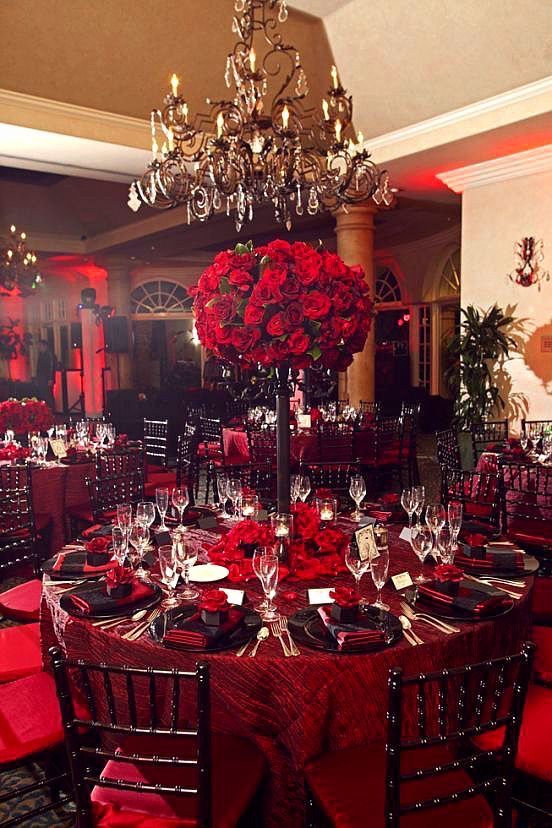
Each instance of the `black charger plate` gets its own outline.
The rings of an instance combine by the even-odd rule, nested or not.
[[[394,644],[402,638],[402,628],[399,619],[390,613],[371,606],[362,606],[358,624],[359,629],[371,630],[378,629],[384,631],[385,637],[382,641],[371,643],[353,650],[339,650],[337,643],[324,625],[315,606],[310,606],[301,610],[288,619],[288,624],[291,635],[297,643],[310,648],[345,655],[352,655],[361,654],[385,648]]]
[[[54,572],[53,569],[58,553],[51,558],[41,563],[41,568],[44,573],[48,574],[49,578],[53,581],[57,580],[61,581],[82,580],[93,580],[103,577],[107,574],[107,570],[103,570],[95,573],[93,572],[86,573],[82,572],[67,573],[61,572]],[[66,557],[69,557],[72,553],[68,552]]]
[[[465,563],[458,564],[460,568],[466,571],[470,574],[484,578],[494,578],[513,579],[527,577],[535,574],[538,570],[540,565],[538,559],[533,556],[525,554],[524,559],[524,569],[483,569],[480,567],[472,567]]]
[[[148,609],[159,603],[164,597],[163,592],[157,584],[151,583],[152,592],[151,597],[145,597],[141,601],[133,602],[128,602],[118,607],[114,605],[112,610],[106,610],[102,612],[86,613],[81,610],[72,603],[70,599],[70,594],[79,594],[80,590],[88,593],[93,590],[103,591],[106,583],[102,582],[94,585],[84,584],[78,586],[63,594],[60,599],[60,607],[71,615],[78,618],[92,619],[99,618],[115,618],[132,614],[143,609]]]
[[[213,646],[201,649],[194,647],[179,646],[169,648],[195,652],[218,652],[240,647],[250,639],[255,638],[262,625],[262,621],[259,615],[251,610],[246,610],[242,623],[228,635],[216,642]],[[166,631],[178,626],[184,620],[197,612],[197,608],[194,604],[186,607],[178,607],[169,610],[154,620],[150,626],[149,632],[154,641],[161,644]]]
[[[424,600],[423,596],[418,596],[418,592],[416,587],[407,589],[403,594],[406,600],[413,609],[421,613],[425,612],[442,619],[469,622],[478,622],[490,620],[501,617],[510,612],[514,605],[514,599],[510,599],[507,595],[504,595],[506,603],[499,609],[493,612],[480,617],[459,608],[453,606],[447,607],[441,607],[436,601]]]

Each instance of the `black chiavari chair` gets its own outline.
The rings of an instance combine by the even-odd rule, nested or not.
[[[431,828],[445,824],[502,828],[510,828],[512,821],[512,802],[511,795],[514,759],[519,738],[520,726],[535,647],[527,643],[520,653],[478,663],[405,678],[397,666],[389,671],[388,690],[387,736],[385,741],[336,751],[321,756],[306,767],[313,825],[320,810],[330,824],[385,826],[389,828],[412,825]],[[496,735],[491,747],[481,746],[478,741]]]
[[[508,537],[539,555],[549,558],[552,553],[552,467],[533,464],[504,463],[499,466],[503,528]]]
[[[531,420],[521,419],[521,426],[522,434],[528,438],[533,444],[539,441],[547,430],[552,430],[552,420]]]
[[[247,487],[258,495],[262,508],[270,511],[275,506],[277,497],[276,488],[276,472],[271,460],[259,463],[236,464],[220,467],[215,470],[215,478],[217,482],[217,501],[220,502],[218,479],[222,477],[239,479],[243,487]]]
[[[404,411],[400,414],[400,454],[399,481],[402,489],[405,484],[405,475],[408,482],[408,487],[420,484],[420,479],[417,460],[417,435],[419,414],[420,406],[406,406],[403,404]]]
[[[194,670],[122,667],[67,659],[58,648],[50,651],[59,702],[76,804],[76,822],[82,828],[96,824],[97,817],[109,819],[109,813],[121,809],[129,816],[135,811],[137,819],[172,819],[201,828],[235,824],[250,806],[264,774],[264,759],[260,751],[244,738],[211,733],[209,663],[198,662]],[[75,685],[82,689],[80,705],[75,704]]]
[[[390,478],[400,480],[402,476],[402,461],[403,453],[402,430],[402,421],[400,417],[385,417],[379,416],[372,427],[363,429],[355,428],[354,454],[367,480],[372,480],[375,491],[379,493],[384,476]]]
[[[146,460],[154,466],[159,466],[163,469],[167,469],[168,463],[168,420],[152,420],[144,418],[143,423],[143,440]]]
[[[355,428],[361,429],[374,427],[375,422],[382,414],[381,402],[370,402],[361,400],[359,404],[358,411],[355,421]]]
[[[474,464],[477,462],[481,453],[485,451],[490,445],[503,443],[508,439],[509,431],[508,418],[502,420],[490,421],[472,425],[470,429],[471,434]]]
[[[401,405],[400,416],[407,415],[414,417],[418,422],[420,416],[421,408],[421,403],[411,403],[402,401]]]
[[[360,474],[359,465],[352,463],[326,462],[313,463],[309,462],[301,465],[299,470],[300,474],[309,476],[311,484],[311,490],[315,495],[317,489],[329,489],[338,497],[340,509],[350,507],[351,503],[349,492],[351,476]]]
[[[436,432],[436,446],[437,460],[439,465],[448,469],[461,470],[462,466],[461,461],[460,449],[456,430],[450,428],[445,430]]]
[[[198,454],[200,466],[205,470],[206,487],[205,492],[205,502],[208,502],[211,488],[214,478],[214,469],[218,466],[222,465],[224,461],[223,429],[221,420],[218,418],[200,416],[199,420],[200,440],[198,448]]]
[[[263,428],[248,427],[247,431],[250,457],[252,463],[276,463],[277,433],[276,425],[269,425]]]
[[[453,469],[441,467],[441,501],[446,507],[450,501],[460,501],[463,505],[464,518],[498,528],[500,521],[499,501],[500,497],[498,475],[494,473],[488,473]]]
[[[186,485],[190,496],[190,504],[193,505],[198,494],[199,478],[199,470],[197,453],[199,442],[199,433],[198,426],[188,425],[184,425],[184,433],[178,436],[177,446],[176,467],[176,486]]]
[[[349,463],[353,461],[353,453],[354,427],[353,423],[327,422],[320,422],[318,430],[318,453],[319,459],[328,462],[336,462]]]
[[[245,423],[250,404],[247,400],[239,399],[232,399],[227,405],[226,417],[228,421],[237,419],[244,423]]]

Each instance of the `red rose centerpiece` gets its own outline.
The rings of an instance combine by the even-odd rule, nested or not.
[[[115,598],[121,598],[130,595],[132,589],[133,575],[132,569],[118,564],[107,572],[106,577],[106,592],[108,596]]]
[[[201,619],[207,626],[219,626],[227,620],[230,607],[226,593],[222,590],[217,588],[212,588],[204,591],[198,606],[200,611]]]
[[[92,539],[85,544],[86,555],[87,563],[91,566],[100,566],[106,564],[110,556],[108,550],[109,550],[110,542],[109,538],[100,536]]]
[[[344,623],[351,624],[355,622],[358,616],[360,598],[357,591],[350,587],[340,586],[333,589],[329,592],[330,597],[334,599],[331,609],[331,617],[339,623]]]
[[[277,396],[278,458],[278,512],[289,513],[289,368],[303,369],[316,364],[342,372],[351,364],[354,353],[363,350],[372,319],[372,304],[362,270],[358,267],[349,267],[336,254],[323,250],[315,250],[305,243],[276,240],[255,249],[252,243],[238,244],[234,250],[219,253],[191,291],[197,334],[202,344],[220,358],[243,367],[258,365],[276,368],[278,379]]]
[[[25,435],[29,432],[38,432],[45,431],[53,425],[54,419],[52,412],[45,402],[34,398],[24,398],[20,400],[12,398],[0,403],[0,434],[9,429],[20,435]]]

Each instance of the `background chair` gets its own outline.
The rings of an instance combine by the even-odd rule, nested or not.
[[[179,435],[177,445],[176,470],[176,486],[186,485],[190,496],[190,504],[194,505],[195,499],[198,495],[199,479],[199,469],[197,452],[199,444],[199,427],[188,424],[184,426],[184,433]]]
[[[318,457],[320,461],[331,462],[349,463],[353,462],[353,452],[354,428],[353,423],[327,422],[320,422],[318,429]]]
[[[498,528],[500,519],[499,496],[499,484],[497,475],[488,473],[460,470],[442,467],[441,472],[441,501],[446,507],[450,501],[459,501],[463,504],[464,516],[466,520],[477,521]]]
[[[462,467],[460,450],[457,433],[455,429],[450,428],[445,430],[436,432],[436,445],[437,461],[440,467],[460,471]]]
[[[243,487],[247,487],[257,494],[264,509],[270,510],[276,505],[276,472],[270,460],[263,463],[233,464],[229,466],[219,467],[215,468],[215,472],[217,483],[217,496],[219,491],[218,482],[219,477],[223,475],[229,478],[235,478],[240,480]]]
[[[199,431],[200,441],[198,447],[199,471],[205,471],[205,502],[207,503],[209,499],[210,490],[214,480],[214,469],[218,466],[222,466],[224,462],[224,451],[222,421],[218,418],[213,418],[202,416],[199,419]],[[192,422],[188,417],[186,422]]]
[[[350,508],[353,502],[349,494],[350,481],[352,476],[360,474],[359,465],[350,463],[306,463],[301,466],[299,472],[309,477],[311,484],[311,493],[316,494],[316,489],[325,488],[330,489],[339,499],[339,508]]]
[[[546,430],[552,430],[552,420],[531,420],[521,419],[521,425],[522,433],[533,442],[538,441],[543,435]]]
[[[252,463],[267,463],[276,464],[276,451],[277,433],[275,425],[270,425],[264,428],[258,428],[248,427],[247,432],[250,458]]]
[[[470,429],[472,440],[472,444],[474,465],[476,464],[480,454],[490,446],[497,443],[500,444],[508,440],[509,431],[508,418],[502,420],[490,421],[472,425]]]
[[[503,528],[508,537],[527,548],[545,561],[551,562],[552,556],[552,468],[535,464],[501,463],[499,471],[500,476]]]

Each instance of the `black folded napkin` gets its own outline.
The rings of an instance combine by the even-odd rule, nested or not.
[[[96,524],[88,528],[81,533],[81,537],[86,540],[89,540],[96,537],[111,537],[112,534],[113,524]]]
[[[466,543],[459,543],[460,552],[455,557],[455,564],[483,571],[502,570],[523,570],[525,558],[523,551],[510,542],[491,542],[481,546],[471,546]]]
[[[63,594],[60,600],[60,606],[64,609],[76,608],[82,613],[90,616],[101,614],[115,613],[122,607],[138,604],[152,597],[156,591],[154,585],[135,578],[132,583],[132,589],[129,595],[118,597],[109,596],[106,591],[106,583],[96,584],[86,588],[79,588],[78,592]]]
[[[199,610],[189,617],[178,622],[178,625],[168,630],[163,639],[163,644],[170,648],[176,649],[180,647],[202,649],[208,649],[235,631],[242,623],[246,613],[242,608],[232,607],[228,613],[228,617],[224,623],[218,626],[207,626],[201,619]]]
[[[81,576],[96,575],[100,576],[104,574],[114,567],[117,562],[111,558],[111,553],[106,554],[105,559],[105,563],[97,566],[90,565],[87,561],[87,554],[86,550],[67,550],[59,553],[43,565],[43,569],[51,575],[76,578]]]
[[[504,593],[484,584],[463,579],[459,582],[440,582],[435,580],[428,584],[418,584],[418,594],[427,600],[442,606],[454,607],[478,617],[483,617],[494,612],[511,603],[511,599]]]
[[[346,624],[335,621],[331,616],[331,606],[322,606],[318,608],[318,613],[325,627],[335,640],[340,651],[353,651],[357,649],[362,649],[367,645],[379,643],[385,641],[384,633],[380,630],[361,627],[357,624]]]

